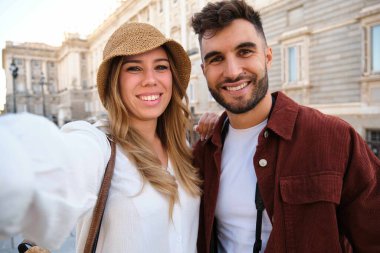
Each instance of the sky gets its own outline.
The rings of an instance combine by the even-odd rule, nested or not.
[[[93,31],[118,7],[120,0],[0,0],[0,51],[5,47],[6,41],[11,41],[19,43],[26,42],[39,42],[54,46],[60,46],[64,39],[64,32],[78,33],[84,38]],[[9,71],[9,66],[5,66],[5,70],[1,64],[0,73],[0,111],[5,101],[6,90],[5,89],[5,71]]]

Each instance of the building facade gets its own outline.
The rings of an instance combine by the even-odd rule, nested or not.
[[[323,0],[247,0],[261,12],[268,44],[273,50],[273,64],[268,76],[271,91],[282,91],[300,103],[340,117],[349,122],[369,143],[378,155],[380,148],[380,0],[339,0],[335,1]],[[68,34],[61,47],[52,47],[42,44],[25,43],[17,45],[9,42],[3,50],[3,68],[8,70],[13,58],[19,69],[19,74],[15,81],[15,95],[13,92],[13,82],[11,73],[7,70],[7,111],[11,112],[14,107],[12,100],[15,96],[17,112],[26,111],[47,116],[59,125],[72,120],[83,119],[92,120],[104,116],[105,112],[98,99],[96,87],[96,73],[102,58],[102,51],[109,36],[124,22],[145,22],[154,25],[166,35],[179,41],[188,52],[193,65],[188,92],[191,109],[196,118],[206,111],[222,111],[210,95],[200,67],[201,62],[198,41],[189,24],[192,14],[200,10],[208,1],[204,0],[144,0],[140,1],[126,0],[121,2],[120,7],[107,19],[86,39],[82,39],[72,34]]]

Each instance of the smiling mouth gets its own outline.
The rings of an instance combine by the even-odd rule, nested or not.
[[[154,101],[159,99],[160,95],[151,95],[147,96],[139,96],[139,100],[140,99],[144,101]]]
[[[245,82],[238,86],[225,86],[224,88],[229,91],[237,91],[242,89],[248,86],[249,82]]]

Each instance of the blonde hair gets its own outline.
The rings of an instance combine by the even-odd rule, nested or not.
[[[171,218],[175,202],[178,201],[178,187],[174,177],[168,173],[162,166],[160,160],[137,130],[130,126],[129,119],[129,113],[122,101],[119,90],[118,78],[123,61],[123,56],[113,58],[111,63],[110,72],[107,78],[107,85],[105,95],[105,105],[109,115],[110,127],[110,131],[116,142],[120,145],[141,174],[144,182],[148,182],[159,192],[169,198],[169,215]],[[192,131],[190,122],[191,116],[188,107],[188,98],[185,90],[186,86],[180,84],[176,68],[173,63],[172,57],[166,47],[162,46],[165,50],[168,56],[173,80],[172,93],[172,97],[167,107],[163,113],[158,119],[156,132],[167,151],[175,174],[180,183],[188,193],[194,196],[199,196],[201,193],[200,186],[201,182],[197,169],[192,166],[192,152],[186,141],[186,130]]]

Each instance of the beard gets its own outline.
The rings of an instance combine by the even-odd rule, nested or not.
[[[218,84],[216,89],[209,88],[210,93],[216,101],[228,111],[235,114],[241,114],[247,112],[256,107],[265,96],[268,90],[268,77],[267,70],[265,67],[265,73],[264,77],[257,81],[257,75],[255,74],[248,76],[239,75],[235,80],[226,79],[223,83]],[[218,91],[218,89],[222,89],[222,84],[230,82],[236,82],[244,79],[250,80],[251,84],[248,85],[252,85],[256,86],[248,100],[243,100],[243,98],[237,98],[238,103],[228,103],[222,96]]]

